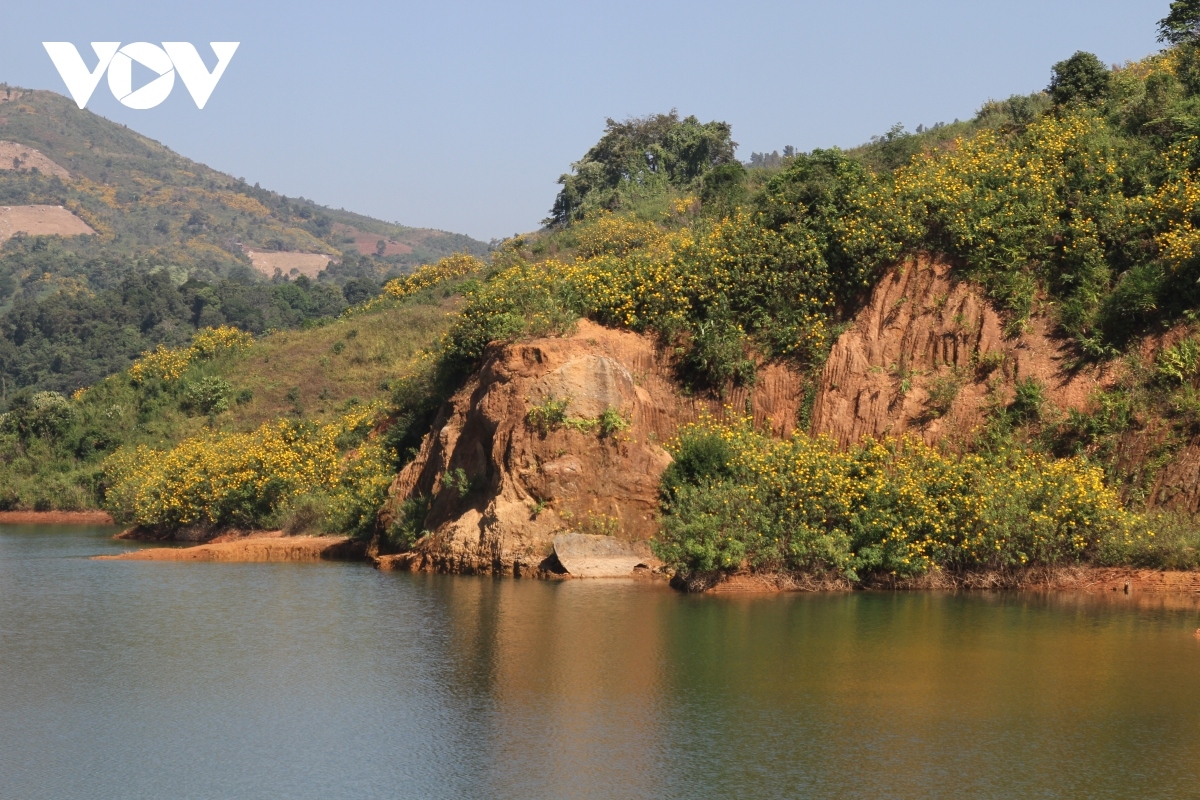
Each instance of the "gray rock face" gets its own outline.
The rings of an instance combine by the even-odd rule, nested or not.
[[[569,533],[556,535],[553,543],[555,554],[562,565],[572,576],[593,578],[606,577],[625,577],[630,575],[638,564],[645,563],[646,559],[637,553],[630,544],[610,536]]]

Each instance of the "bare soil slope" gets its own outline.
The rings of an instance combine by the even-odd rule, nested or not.
[[[95,231],[70,211],[61,206],[43,205],[30,205],[26,206],[0,206],[0,242],[8,239],[18,233],[23,233],[33,236],[59,235],[63,236],[92,235]]]
[[[268,278],[273,277],[277,270],[285,277],[293,277],[297,275],[304,275],[311,279],[316,279],[319,274],[332,260],[331,256],[323,254],[286,251],[262,251],[244,248],[255,269]]]
[[[779,364],[765,366],[753,388],[731,390],[724,398],[688,396],[674,378],[671,360],[650,338],[581,321],[574,335],[492,346],[480,371],[442,409],[418,455],[394,480],[381,519],[385,526],[403,518],[406,500],[432,497],[432,506],[416,527],[429,532],[411,552],[384,562],[398,568],[541,575],[558,568],[551,556],[554,536],[566,532],[612,534],[648,554],[647,543],[657,530],[658,482],[671,457],[662,446],[681,426],[706,414],[750,411],[756,424],[786,436],[794,427],[806,392],[802,376]],[[992,407],[1012,403],[1018,383],[1032,377],[1042,385],[1048,417],[1090,408],[1095,392],[1114,383],[1118,367],[1078,366],[1067,342],[1055,336],[1049,313],[1036,311],[1023,333],[1005,337],[1002,317],[973,285],[952,279],[946,263],[919,259],[895,268],[879,282],[863,309],[835,345],[817,386],[810,433],[828,435],[844,446],[867,436],[911,434],[930,442],[964,448],[979,431]],[[1194,443],[1163,462],[1151,503],[1200,511],[1200,443]],[[539,406],[569,398],[565,422],[547,426],[536,423]],[[611,408],[629,422],[626,429],[603,436],[595,420]],[[1154,444],[1153,434],[1142,431],[1129,435],[1129,458],[1143,457]],[[1140,575],[1138,583],[1157,581]]]
[[[1114,377],[1096,368],[1072,370],[1073,358],[1066,341],[1052,336],[1052,323],[1044,314],[1035,313],[1023,334],[1006,339],[1001,316],[973,285],[951,279],[949,264],[921,259],[897,267],[878,282],[865,308],[856,316],[853,326],[838,339],[824,368],[813,412],[813,433],[830,435],[843,446],[867,436],[914,434],[930,443],[963,441],[983,422],[990,403],[1011,403],[1017,382],[1032,377],[1044,385],[1049,402],[1061,410],[1085,408],[1093,392]]]
[[[32,171],[36,169],[40,174],[55,176],[65,181],[70,179],[69,172],[34,148],[11,141],[0,141],[0,170]]]

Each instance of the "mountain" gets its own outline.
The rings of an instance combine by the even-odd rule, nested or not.
[[[228,323],[254,333],[295,326],[331,315],[378,292],[384,281],[453,252],[487,253],[487,245],[464,235],[397,225],[272,192],[190,160],[124,126],[77,107],[61,94],[0,85],[0,403],[21,387],[69,392],[128,366],[138,353],[160,344],[183,345],[198,328]]]

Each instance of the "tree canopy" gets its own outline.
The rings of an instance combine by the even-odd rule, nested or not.
[[[1054,102],[1060,105],[1073,101],[1093,102],[1105,96],[1110,84],[1110,72],[1095,54],[1079,50],[1071,57],[1052,66],[1052,78],[1048,90]]]
[[[1172,45],[1176,45],[1195,41],[1200,33],[1200,0],[1175,0],[1171,3],[1168,15],[1158,22],[1159,41]]]
[[[580,160],[572,165],[572,173],[562,175],[557,182],[563,186],[546,222],[559,224],[582,218],[590,208],[617,209],[634,197],[655,193],[669,186],[681,189],[693,186],[710,171],[721,165],[736,163],[734,152],[738,144],[732,141],[730,124],[717,121],[702,123],[693,115],[680,120],[677,111],[628,119],[623,122],[607,119],[604,136]]]

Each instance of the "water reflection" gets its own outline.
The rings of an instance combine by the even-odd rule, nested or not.
[[[870,594],[756,597],[689,597],[643,583],[543,582],[380,573],[358,565],[188,564],[90,561],[85,556],[127,547],[96,531],[0,528],[0,797],[733,797],[1186,796],[1200,775],[1200,643],[1191,634],[1200,624],[1196,598],[1143,596]]]

